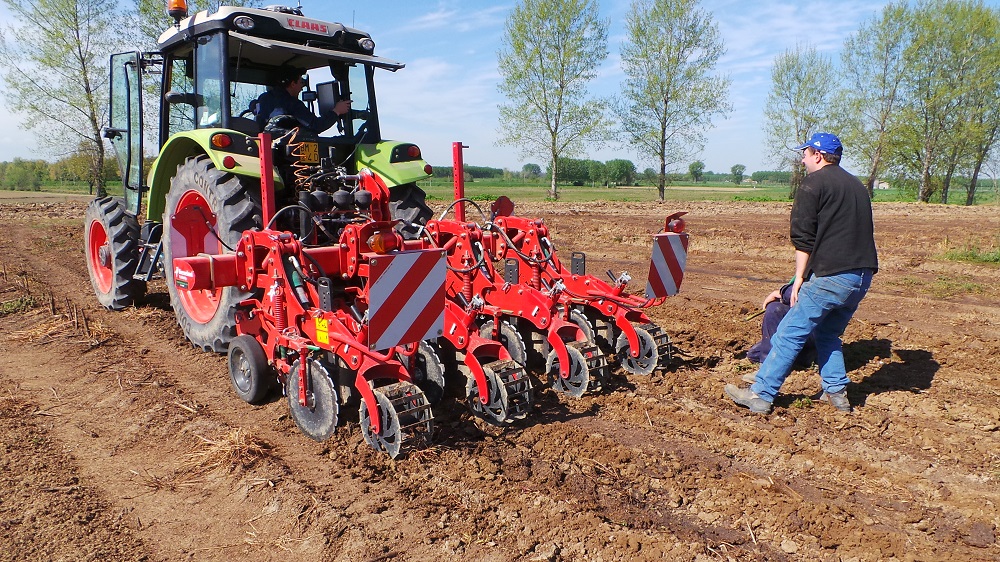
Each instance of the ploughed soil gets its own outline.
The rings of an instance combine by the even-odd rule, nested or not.
[[[255,408],[240,401],[230,389],[225,357],[196,350],[185,341],[159,280],[138,307],[115,313],[100,309],[92,292],[82,252],[84,202],[0,204],[0,560],[439,560],[866,560],[983,561],[1000,559],[1000,268],[945,259],[947,249],[997,247],[1000,217],[997,207],[966,208],[908,204],[876,204],[875,215],[881,269],[843,339],[855,412],[846,415],[815,399],[821,388],[816,370],[794,371],[770,416],[757,416],[725,399],[721,388],[753,370],[744,354],[759,336],[760,318],[751,318],[765,295],[792,276],[792,250],[787,240],[788,203],[540,204],[517,208],[520,215],[544,217],[565,260],[571,251],[586,251],[590,272],[629,270],[635,292],[644,289],[651,240],[670,211],[687,210],[690,251],[682,291],[649,314],[671,336],[676,350],[669,367],[643,377],[616,372],[608,390],[573,400],[543,389],[529,418],[502,429],[476,421],[453,396],[437,407],[435,443],[394,462],[364,444],[354,415],[325,443],[312,442],[296,429],[283,398]]]

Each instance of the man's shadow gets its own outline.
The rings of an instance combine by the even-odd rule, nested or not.
[[[934,377],[940,366],[929,351],[917,349],[892,349],[892,341],[885,339],[858,341],[844,344],[843,349],[845,361],[848,371],[856,370],[877,357],[890,360],[857,383],[850,384],[848,389],[851,400],[855,405],[863,405],[869,395],[894,391],[906,391],[915,393],[930,388]]]

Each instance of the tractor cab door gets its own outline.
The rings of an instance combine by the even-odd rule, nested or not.
[[[138,214],[143,188],[142,158],[143,154],[142,89],[142,71],[143,55],[138,52],[127,52],[112,55],[110,61],[110,101],[109,124],[104,130],[104,136],[110,139],[118,160],[120,173],[122,177],[127,211]]]

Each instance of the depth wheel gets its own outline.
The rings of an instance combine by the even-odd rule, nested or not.
[[[585,337],[588,342],[595,342],[595,333],[593,328],[589,321],[581,311],[574,309],[570,309],[568,321],[578,326],[584,334]]]
[[[163,268],[171,305],[186,337],[196,346],[208,351],[225,352],[235,335],[235,315],[238,303],[249,297],[248,293],[233,287],[190,291],[176,287],[173,276],[173,259],[203,254],[216,255],[231,252],[237,245],[244,231],[260,226],[260,199],[259,188],[255,182],[215,168],[208,156],[198,155],[187,159],[178,169],[166,197],[164,217],[163,253]]]
[[[639,352],[638,357],[632,357],[627,336],[623,333],[619,335],[616,345],[616,357],[627,372],[637,375],[650,375],[658,365],[659,357],[657,346],[649,332],[642,328],[634,325],[639,343]]]
[[[252,404],[259,404],[265,401],[270,395],[277,383],[277,378],[274,371],[269,365],[265,352],[260,344],[254,337],[247,335],[236,336],[231,343],[228,352],[228,367],[232,385],[235,392],[243,401]]]
[[[520,333],[508,322],[505,320],[500,322],[500,328],[497,335],[497,339],[506,349],[511,356],[511,359],[523,366],[527,364],[527,349]],[[480,328],[479,332],[481,337],[489,340],[493,340],[494,320],[487,320]]]
[[[510,407],[509,398],[506,386],[489,366],[483,366],[487,387],[488,402],[484,405],[480,400],[478,387],[474,376],[469,376],[466,386],[467,401],[470,408],[474,414],[495,425],[501,425],[508,421],[510,416]]]
[[[133,305],[146,292],[146,283],[133,278],[139,263],[139,227],[136,217],[127,212],[124,199],[116,197],[105,197],[91,201],[86,210],[84,235],[87,266],[91,282],[99,303],[109,310],[120,310]]]
[[[362,400],[359,412],[360,424],[364,440],[373,448],[378,451],[384,452],[392,458],[396,458],[400,453],[403,438],[401,433],[398,415],[387,397],[377,389],[373,390],[378,406],[378,411],[373,415],[378,415],[381,426],[381,433],[374,433],[371,426],[372,413],[368,411],[367,403]]]
[[[444,366],[433,346],[425,340],[420,342],[418,349],[410,358],[397,354],[397,359],[405,366],[413,381],[424,393],[429,403],[436,406],[443,398],[445,387]]]
[[[286,391],[291,416],[303,434],[316,441],[322,442],[332,436],[335,431],[338,420],[339,409],[336,391],[327,369],[321,362],[308,360],[308,379],[306,387],[306,405],[299,403],[299,382],[302,372],[300,359],[293,363],[291,373],[287,381]]]
[[[574,398],[580,398],[587,392],[590,385],[590,375],[586,359],[582,353],[574,347],[567,346],[569,361],[569,376],[565,380],[560,376],[558,355],[555,350],[550,351],[546,364],[546,371],[552,381],[552,388],[558,392],[566,394]]]

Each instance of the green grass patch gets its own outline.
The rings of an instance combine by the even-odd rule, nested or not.
[[[986,288],[982,284],[962,279],[954,279],[942,276],[939,276],[934,282],[929,285],[928,290],[932,295],[942,298],[954,297],[963,294],[982,294],[986,292]]]
[[[939,298],[947,298],[965,294],[983,294],[987,292],[987,286],[967,279],[938,276],[934,281],[929,282],[910,276],[905,276],[892,283]]]
[[[11,300],[0,303],[0,317],[26,312],[38,306],[38,304],[34,297],[30,296],[22,296]]]
[[[719,183],[717,184],[673,185],[665,187],[664,198],[669,201],[789,201],[787,185],[748,187]],[[493,200],[504,194],[516,203],[551,201],[548,183],[483,179],[465,183],[465,197],[478,201]],[[558,201],[571,203],[596,201],[641,203],[659,201],[657,186],[608,187],[589,185],[577,186],[560,184]],[[454,199],[454,187],[451,181],[438,178],[419,182],[431,201],[450,201]]]
[[[808,397],[801,397],[796,399],[791,403],[791,407],[801,409],[811,408],[813,404],[813,400]]]
[[[959,261],[988,264],[1000,264],[1000,248],[995,248],[983,250],[978,247],[968,247],[963,249],[956,249],[950,250],[944,253],[944,258],[953,261]]]

